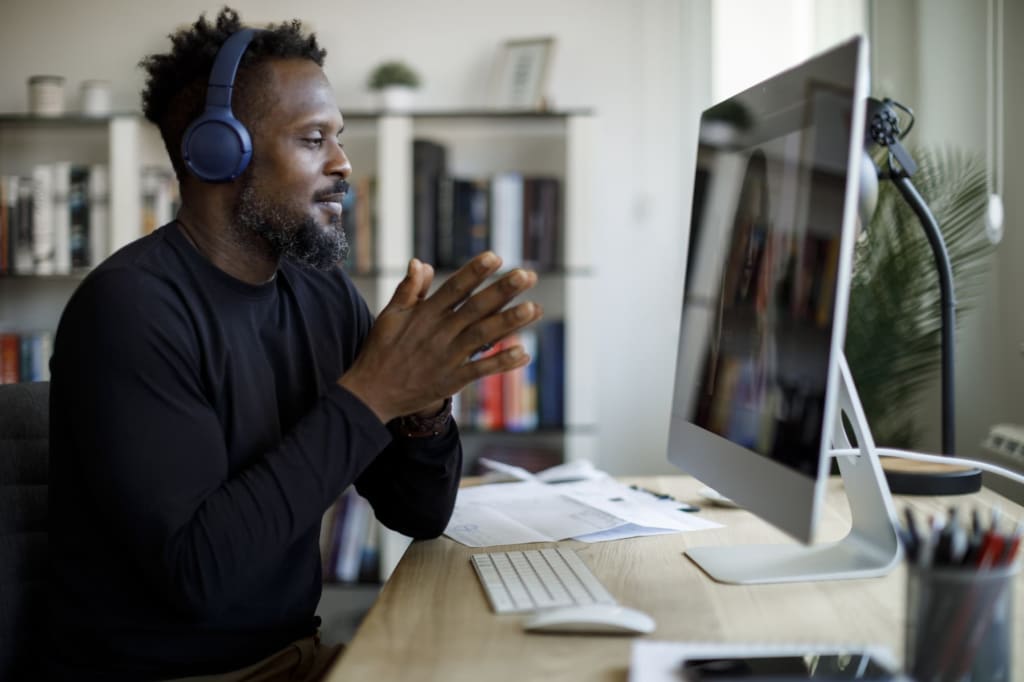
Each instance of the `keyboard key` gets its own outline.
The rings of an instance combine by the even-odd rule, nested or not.
[[[540,550],[530,550],[476,554],[471,556],[471,562],[494,611],[498,613],[516,613],[533,611],[537,609],[598,602],[615,604],[615,600],[601,584],[574,550],[561,548],[547,548]]]

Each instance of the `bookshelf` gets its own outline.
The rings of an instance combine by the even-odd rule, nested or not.
[[[345,112],[345,148],[353,164],[352,185],[364,177],[376,178],[376,227],[371,270],[352,275],[373,310],[381,310],[402,278],[410,258],[417,254],[414,237],[414,140],[427,140],[446,148],[446,174],[457,177],[483,179],[507,172],[555,178],[561,185],[561,204],[557,224],[557,247],[554,262],[539,270],[538,286],[526,296],[543,304],[546,320],[561,319],[564,323],[564,423],[525,431],[481,430],[460,421],[467,473],[479,456],[535,449],[558,454],[560,460],[595,459],[598,433],[596,397],[590,379],[597,364],[592,341],[594,276],[589,235],[593,228],[592,202],[594,121],[589,111],[537,113],[464,110],[389,114],[378,112]],[[381,557],[380,579],[384,581],[408,542],[400,536],[386,533],[376,540]],[[451,270],[438,270],[434,285],[439,285]],[[324,537],[325,547],[333,540]]]
[[[447,149],[447,172],[450,176],[485,179],[506,171],[558,179],[561,186],[561,208],[556,226],[557,246],[554,263],[539,270],[539,284],[528,296],[544,305],[546,320],[564,320],[564,423],[559,428],[512,434],[463,428],[467,464],[490,443],[522,443],[540,439],[561,449],[566,460],[596,458],[596,399],[590,381],[596,362],[592,340],[594,275],[589,237],[592,231],[593,118],[589,111],[546,112],[542,113],[469,110],[417,112],[409,115],[346,112],[346,147],[354,167],[353,178],[365,172],[376,176],[378,190],[377,243],[374,264],[377,275],[369,282],[358,281],[372,308],[379,309],[387,302],[414,252],[413,219],[413,140],[429,140]],[[441,270],[435,278],[438,285],[450,271]]]
[[[101,117],[77,116],[39,117],[21,114],[0,114],[0,174],[5,180],[5,190],[0,193],[5,199],[13,193],[7,178],[32,178],[39,167],[48,167],[55,171],[60,163],[86,169],[98,182],[88,190],[98,192],[86,203],[102,206],[102,215],[90,216],[102,223],[96,256],[100,259],[140,235],[142,204],[141,180],[143,167],[159,167],[171,172],[157,130],[136,113],[118,113]],[[64,305],[89,268],[80,264],[41,274],[32,265],[18,269],[13,268],[14,253],[8,253],[9,266],[0,273],[0,334],[53,334]],[[63,208],[68,196],[53,189],[55,208]],[[8,211],[6,200],[0,210]],[[8,231],[16,228],[8,223]]]
[[[391,114],[375,111],[346,111],[343,140],[354,167],[350,185],[373,177],[374,228],[370,266],[348,271],[374,311],[387,303],[414,253],[413,216],[413,141],[430,140],[447,149],[447,171],[454,176],[485,179],[506,172],[557,179],[560,189],[555,258],[540,269],[538,286],[527,295],[544,306],[546,319],[564,321],[564,386],[562,423],[519,432],[483,430],[467,425],[462,427],[467,470],[480,454],[535,447],[558,453],[561,460],[594,459],[598,434],[596,398],[590,378],[596,365],[593,337],[593,303],[594,277],[589,240],[593,224],[592,203],[594,121],[589,111],[545,112],[541,113],[464,110]],[[136,113],[124,113],[102,118],[71,116],[45,119],[21,115],[0,115],[0,175],[25,175],[36,164],[66,160],[86,164],[105,164],[109,170],[109,229],[106,254],[142,235],[142,170],[155,165],[171,169],[157,130]],[[63,306],[89,268],[77,268],[68,273],[51,275],[19,274],[0,276],[0,332],[15,330],[55,330]],[[404,549],[403,539],[384,535],[379,539],[383,578]],[[435,280],[438,285],[450,271],[440,270]]]

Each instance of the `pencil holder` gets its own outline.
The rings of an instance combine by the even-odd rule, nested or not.
[[[907,583],[905,647],[905,670],[917,682],[1010,682],[1013,671],[1013,624],[1014,584],[1021,573],[1018,563],[981,570],[971,567],[924,568],[917,566],[908,566]]]

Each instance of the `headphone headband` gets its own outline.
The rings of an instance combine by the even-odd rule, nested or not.
[[[257,33],[256,29],[243,29],[228,37],[217,53],[211,72],[208,85],[206,103],[207,108],[213,106],[230,108],[231,95],[238,67],[246,49]]]

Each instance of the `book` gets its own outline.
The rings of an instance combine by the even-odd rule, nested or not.
[[[61,161],[53,164],[52,171],[53,192],[52,205],[54,264],[54,271],[58,274],[69,274],[71,269],[71,226],[69,202],[72,168],[71,161]]]
[[[322,572],[323,580],[336,580],[336,568],[338,563],[342,534],[349,501],[347,490],[335,502],[325,516],[329,516],[330,521],[327,528],[321,527],[321,550]]]
[[[564,393],[565,373],[564,360],[565,338],[565,325],[563,320],[552,320],[542,324],[537,329],[538,340],[537,345],[537,374],[539,425],[542,428],[560,428],[564,426]]]
[[[9,196],[10,187],[7,176],[0,176],[0,275],[7,274],[11,271],[11,257],[10,248],[12,243],[9,219],[12,213],[12,203]]]
[[[480,378],[477,383],[478,397],[477,427],[486,431],[500,430],[505,428],[504,413],[504,383],[506,374],[493,374]],[[485,357],[495,355],[509,346],[506,339],[495,344]]]
[[[94,164],[89,166],[87,184],[89,215],[89,262],[90,266],[96,266],[111,254],[111,230],[109,212],[109,176],[108,167],[104,164]]]
[[[491,230],[492,248],[502,259],[504,269],[512,269],[521,266],[523,261],[523,178],[522,174],[514,172],[497,173],[491,180]]]
[[[423,261],[429,263],[438,263],[437,242],[440,213],[441,182],[447,171],[447,149],[442,145],[425,139],[415,139],[413,145],[413,255]]]
[[[56,269],[54,210],[54,169],[52,164],[37,164],[33,167],[31,176],[32,209],[30,216],[31,232],[31,247],[34,273],[40,275],[55,275]]]
[[[358,179],[356,185],[356,219],[355,226],[356,242],[354,260],[356,272],[367,273],[372,272],[375,256],[376,213],[375,209],[376,193],[376,178],[371,176],[363,176]]]
[[[490,195],[489,180],[483,179],[452,178],[451,238],[451,251],[445,260],[438,259],[438,265],[443,268],[456,269],[476,255],[490,248],[489,199]]]
[[[70,167],[68,194],[69,235],[70,262],[71,267],[78,268],[88,267],[92,264],[90,252],[90,240],[89,173],[89,167],[77,164]]]
[[[141,220],[142,234],[148,234],[157,228],[170,222],[176,211],[176,193],[177,183],[172,172],[162,167],[151,166],[142,168],[141,172],[140,185],[142,194],[141,201]]]
[[[524,179],[523,196],[523,235],[522,258],[530,266],[539,270],[551,270],[558,265],[558,235],[560,224],[561,198],[560,179],[548,177],[528,177]]]
[[[18,335],[11,333],[0,333],[0,384],[5,384],[18,383],[20,376],[20,341]]]
[[[14,194],[16,198],[14,210],[15,215],[10,228],[12,233],[13,242],[11,247],[13,272],[20,274],[32,274],[35,270],[33,251],[33,182],[31,177],[15,177],[11,179]]]
[[[345,495],[348,499],[346,512],[342,529],[339,540],[338,560],[335,569],[335,576],[337,580],[344,582],[354,582],[358,580],[362,548],[365,538],[368,521],[372,516],[368,502],[356,493],[354,489],[350,489]]]

